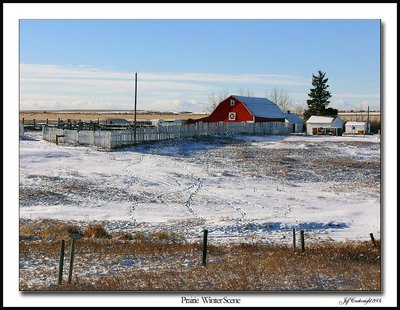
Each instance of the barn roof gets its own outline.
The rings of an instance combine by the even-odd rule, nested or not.
[[[319,123],[325,124],[329,124],[333,122],[334,120],[334,118],[333,117],[323,116],[312,116],[305,122],[308,123],[316,123],[321,124]]]
[[[286,119],[290,121],[290,122],[297,123],[302,123],[303,121],[304,120],[297,115],[298,114],[290,113],[284,113]]]
[[[251,97],[239,96],[233,95],[233,97],[240,101],[245,105],[252,115],[256,117],[269,118],[285,118],[284,114],[275,103],[265,98]]]

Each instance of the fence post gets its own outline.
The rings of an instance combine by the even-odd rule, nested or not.
[[[56,145],[58,145],[58,140],[60,137],[64,137],[64,135],[56,135]]]
[[[72,279],[73,263],[74,259],[74,255],[76,239],[74,238],[72,238],[70,257],[69,275],[68,280],[68,284],[71,284]]]
[[[376,245],[376,243],[374,238],[373,233],[370,233],[370,237],[372,242],[375,247]]]
[[[207,250],[207,240],[208,230],[204,230],[203,241],[203,250],[202,265],[205,266],[206,266]]]
[[[60,252],[59,267],[58,284],[59,285],[63,284],[62,283],[63,266],[64,262],[64,253],[65,241],[63,240],[61,240],[60,247]]]
[[[305,251],[305,245],[304,234],[304,230],[302,230],[300,231],[301,237],[301,249],[303,255]]]
[[[293,228],[293,249],[295,253],[296,251],[296,241],[295,228]]]

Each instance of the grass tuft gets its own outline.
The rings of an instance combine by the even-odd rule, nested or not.
[[[84,237],[89,238],[106,239],[110,239],[111,237],[111,236],[101,224],[97,224],[93,225],[90,225],[85,229],[84,234],[83,232]]]

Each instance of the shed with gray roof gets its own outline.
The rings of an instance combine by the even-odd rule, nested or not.
[[[289,124],[290,129],[291,127],[291,132],[294,133],[302,133],[303,131],[304,124],[304,120],[296,114],[289,111],[286,112],[285,115],[286,120]]]

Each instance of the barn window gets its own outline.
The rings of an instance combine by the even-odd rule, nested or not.
[[[230,101],[230,106],[235,106],[235,101],[236,100],[232,99]]]
[[[229,120],[236,120],[236,112],[229,112],[229,117],[228,115]]]

